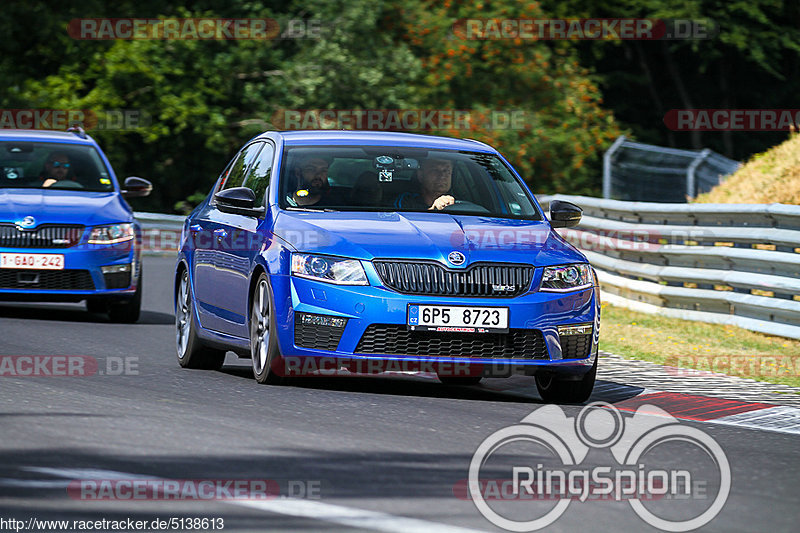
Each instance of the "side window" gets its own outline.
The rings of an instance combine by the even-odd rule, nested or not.
[[[264,144],[263,142],[256,142],[244,148],[237,156],[233,162],[221,187],[221,190],[229,189],[235,187],[240,187],[244,182],[246,171],[258,154]]]
[[[270,184],[271,174],[275,150],[274,146],[270,143],[266,143],[255,162],[248,170],[244,185],[254,191],[256,198],[256,206],[260,207],[265,203],[265,193]]]

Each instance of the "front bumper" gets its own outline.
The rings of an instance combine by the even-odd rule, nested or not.
[[[599,325],[599,300],[596,287],[568,293],[541,292],[534,290],[513,298],[478,298],[405,295],[385,288],[370,275],[370,286],[342,286],[301,278],[277,275],[272,277],[279,347],[284,358],[294,358],[294,364],[302,364],[302,358],[326,358],[334,361],[371,360],[431,363],[483,365],[489,368],[512,368],[512,373],[533,373],[544,369],[578,377],[590,370],[596,357]],[[411,303],[449,305],[500,306],[509,308],[509,334],[525,335],[539,331],[544,344],[543,351],[537,355],[516,355],[506,347],[500,348],[504,338],[496,337],[500,343],[496,352],[489,354],[483,345],[478,357],[456,353],[400,353],[371,353],[363,349],[377,344],[362,342],[378,326],[387,328],[389,338],[406,335],[407,307]],[[335,332],[323,326],[298,329],[298,317],[303,314],[346,319],[346,323]],[[591,324],[591,333],[577,349],[575,341],[559,335],[559,325]],[[541,269],[537,269],[531,287],[538,287]],[[459,335],[477,336],[502,334],[466,333]],[[482,342],[468,343],[471,347]],[[339,327],[342,321],[335,321]]]
[[[138,248],[132,245],[133,240],[112,245],[89,245],[84,243],[68,248],[0,248],[0,253],[27,254],[60,254],[64,256],[64,270],[48,270],[0,268],[0,300],[35,301],[79,301],[86,298],[117,297],[123,298],[133,296],[138,285],[141,267]]]

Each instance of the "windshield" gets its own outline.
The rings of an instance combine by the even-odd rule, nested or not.
[[[91,146],[59,143],[37,142],[0,141],[0,188],[37,188],[70,189],[90,191],[112,191],[114,187],[108,171],[95,148]]]
[[[500,158],[493,154],[385,146],[291,146],[285,148],[280,179],[280,207],[287,209],[386,211],[418,211],[484,215],[509,218],[542,219],[529,194]]]

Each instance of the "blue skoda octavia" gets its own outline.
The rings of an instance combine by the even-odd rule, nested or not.
[[[141,295],[140,229],[125,198],[148,195],[152,188],[148,181],[135,177],[128,177],[121,188],[107,159],[96,142],[79,129],[67,132],[24,130],[0,130],[0,300],[29,301],[86,301],[89,311],[106,313],[114,322],[135,322],[140,315]]]
[[[177,357],[182,367],[213,369],[221,367],[227,350],[252,360],[254,376],[259,383],[277,383],[291,376],[399,370],[435,372],[445,384],[476,384],[482,377],[533,376],[543,399],[556,402],[584,402],[591,394],[596,376],[599,317],[597,277],[584,256],[552,230],[579,223],[581,208],[566,202],[551,202],[549,221],[519,175],[497,151],[481,142],[420,135],[330,130],[324,131],[266,132],[249,141],[223,170],[209,196],[185,219],[175,277]]]

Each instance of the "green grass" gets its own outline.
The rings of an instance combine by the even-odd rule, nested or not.
[[[762,334],[731,326],[689,321],[637,312],[603,303],[602,310],[600,336],[600,349],[621,355],[627,358],[638,359],[678,367],[717,372],[768,382],[800,387],[800,341]]]

